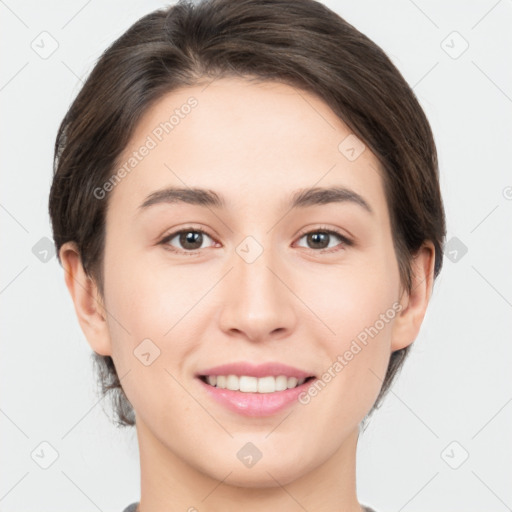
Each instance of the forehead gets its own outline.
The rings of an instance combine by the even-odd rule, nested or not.
[[[274,203],[282,207],[284,196],[291,196],[296,189],[340,185],[351,189],[368,199],[380,216],[385,206],[380,164],[377,159],[321,99],[310,93],[285,84],[274,82],[253,83],[237,78],[222,78],[212,82],[173,91],[160,98],[141,118],[114,171],[124,168],[123,177],[110,193],[110,209],[134,212],[151,193],[166,186],[197,187],[213,190],[225,198],[228,208],[253,208],[253,213],[261,209],[263,199],[269,208]]]

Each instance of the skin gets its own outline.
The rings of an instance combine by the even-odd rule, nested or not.
[[[101,297],[94,282],[85,275],[74,243],[66,243],[60,250],[66,281],[82,329],[93,351],[112,356],[126,393],[136,412],[141,468],[141,512],[196,510],[212,512],[278,510],[287,512],[308,510],[361,512],[355,489],[356,451],[360,422],[371,408],[381,387],[391,353],[412,343],[417,336],[426,311],[433,284],[434,247],[427,241],[413,260],[413,292],[402,292],[379,162],[367,147],[355,161],[349,161],[337,147],[351,131],[323,102],[312,94],[278,83],[252,83],[236,78],[174,91],[161,98],[141,119],[121,161],[141,146],[155,127],[194,95],[199,104],[110,193],[106,223],[105,298]],[[403,308],[307,405],[297,403],[270,417],[249,418],[235,413],[212,401],[193,376],[198,370],[233,361],[279,361],[321,376],[360,333],[396,303]],[[227,198],[227,209],[220,210],[187,204],[158,204],[138,215],[137,208],[152,191],[171,185],[208,188]],[[296,189],[332,185],[346,186],[363,196],[374,211],[373,216],[353,202],[335,203],[288,211],[287,200]],[[208,232],[195,256],[169,252],[159,241],[167,235],[190,226]],[[337,229],[355,243],[347,247],[333,234],[328,242],[331,253],[325,253],[299,232],[317,233],[320,226]],[[254,237],[264,249],[261,255],[249,264],[235,250],[248,235]],[[160,356],[147,367],[132,352],[147,337],[160,349]],[[249,441],[264,454],[251,469],[242,464],[235,454]],[[181,251],[192,251],[176,237],[168,244]]]

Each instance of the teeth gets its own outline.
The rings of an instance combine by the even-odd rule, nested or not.
[[[248,392],[271,393],[277,391],[281,391],[297,387],[305,382],[305,378],[298,379],[294,377],[278,376],[270,376],[259,378],[247,376],[226,375],[228,376],[207,376],[206,379],[209,384],[216,387],[235,391]]]

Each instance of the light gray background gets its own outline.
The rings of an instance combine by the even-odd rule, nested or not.
[[[511,379],[512,263],[512,175],[511,171],[512,117],[512,1],[330,1],[324,2],[382,47],[413,87],[431,123],[438,148],[451,254],[437,282],[424,325],[396,385],[361,437],[358,450],[358,492],[360,501],[382,512],[405,511],[499,512],[512,509],[512,384]],[[111,424],[97,395],[90,359],[91,350],[81,330],[56,257],[44,260],[44,237],[51,238],[47,205],[52,173],[53,145],[58,125],[101,52],[141,16],[166,4],[162,1],[0,1],[1,175],[0,216],[2,235],[0,289],[2,336],[0,363],[1,417],[0,511],[120,511],[129,503],[139,499],[139,465],[135,430],[118,430]],[[44,60],[30,45],[42,44],[40,33],[46,31],[59,43],[56,51]],[[40,443],[47,442],[58,452],[58,459],[46,470],[39,465],[50,461],[51,449]],[[460,56],[466,40],[469,46]]]

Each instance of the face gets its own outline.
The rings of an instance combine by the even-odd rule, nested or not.
[[[230,472],[229,482],[243,486],[276,485],[269,473],[284,485],[338,455],[376,399],[393,348],[393,333],[400,306],[400,284],[379,160],[352,135],[325,103],[311,94],[277,83],[251,83],[237,79],[219,79],[210,84],[170,92],[145,113],[119,162],[131,168],[109,193],[104,267],[108,338],[105,344],[113,358],[124,389],[136,412],[138,432],[146,449],[153,449],[158,456],[183,463],[220,481]],[[234,363],[282,363],[315,378],[302,383],[300,392],[251,393],[215,390],[197,376],[214,367]],[[347,189],[341,194],[313,198],[293,206],[297,194],[313,188]],[[214,192],[223,204],[198,204],[190,190],[199,188]],[[168,201],[151,194],[172,186],[188,190],[187,202],[168,194]],[[216,373],[252,376],[250,369],[227,369]],[[240,457],[258,456],[262,457],[252,468],[240,463]],[[278,381],[242,379],[248,385],[271,385]],[[282,376],[286,370],[275,367],[269,375]]]

